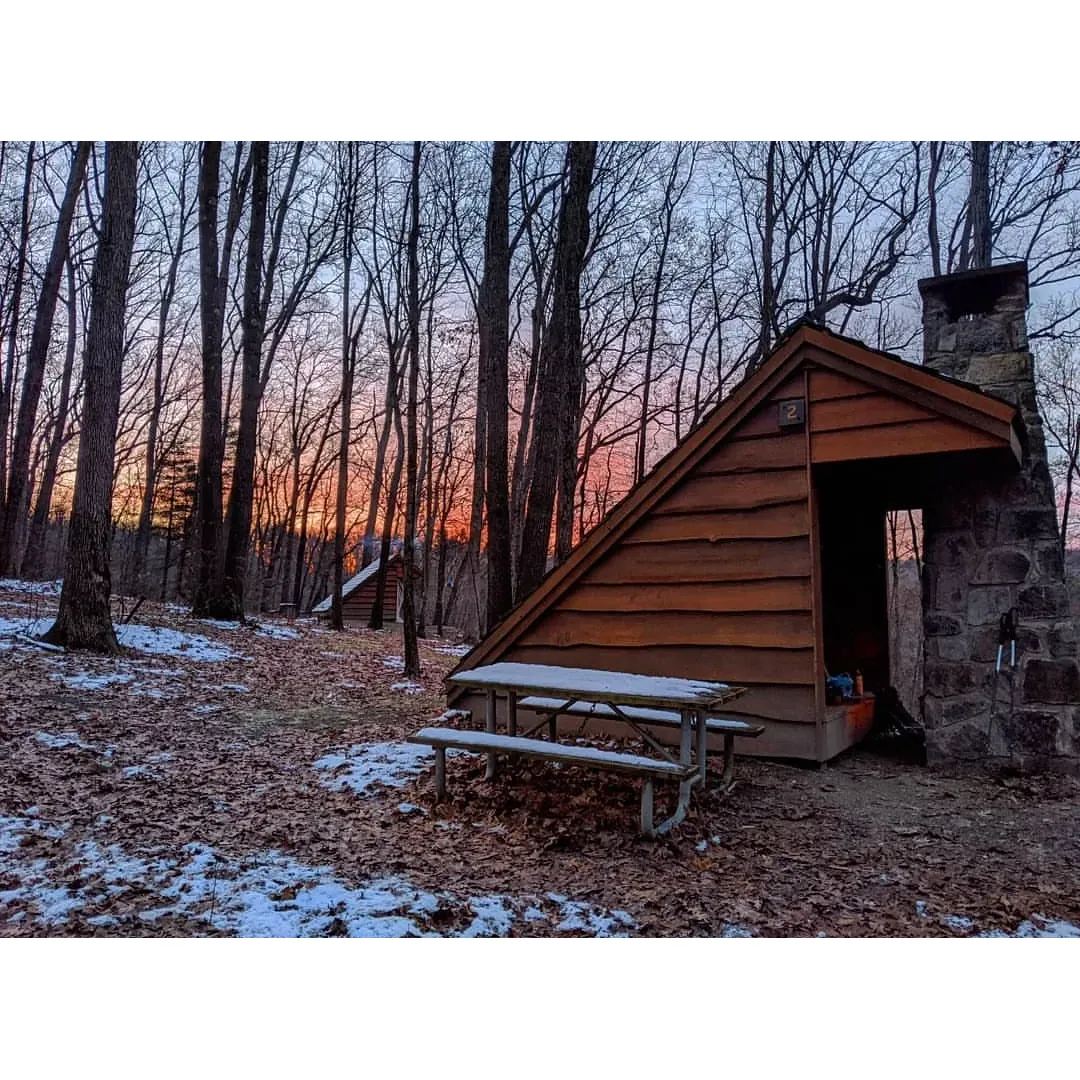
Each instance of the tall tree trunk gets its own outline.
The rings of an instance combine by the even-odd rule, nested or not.
[[[265,237],[268,194],[269,142],[253,142],[251,147],[252,169],[251,213],[247,244],[242,323],[242,388],[239,424],[228,508],[228,525],[222,589],[216,613],[217,617],[242,620],[244,616],[244,592],[249,550],[254,490],[254,476],[257,445],[258,413],[261,396],[261,366],[266,310],[261,299],[263,250]]]
[[[971,253],[970,268],[974,270],[991,266],[990,183],[990,155],[991,143],[983,141],[971,143],[971,180],[968,207],[971,225]]]
[[[938,177],[944,154],[945,143],[931,141],[929,145],[929,153],[928,186],[927,190],[928,196],[927,204],[928,208],[927,225],[933,276],[940,276],[942,271],[938,219],[938,195],[937,191]]]
[[[41,287],[24,377],[11,460],[3,519],[0,523],[0,573],[16,575],[20,559],[20,542],[29,491],[29,467],[38,407],[43,384],[54,315],[59,293],[61,276],[68,253],[70,231],[78,196],[84,180],[92,142],[79,142],[74,155]]]
[[[566,455],[576,458],[577,434],[569,420],[579,414],[581,354],[580,281],[588,245],[589,227],[589,201],[597,144],[593,142],[570,142],[567,153],[568,185],[560,211],[555,257],[555,275],[551,316],[541,351],[533,442],[533,469],[524,526],[518,580],[518,599],[532,591],[544,576],[557,488]]]
[[[446,546],[447,540],[445,526],[440,529],[436,577],[436,593],[433,617],[435,624],[437,636],[442,637],[444,629],[444,597],[446,578]]]
[[[511,166],[511,143],[495,142],[492,149],[490,187],[485,242],[485,265],[479,293],[479,364],[486,369],[486,473],[488,533],[487,538],[487,625],[488,631],[505,616],[512,606],[512,571],[509,494],[508,448],[509,400],[508,383],[510,279],[509,206]]]
[[[64,366],[62,373],[56,419],[50,439],[30,532],[30,536],[23,568],[27,576],[35,578],[42,574],[45,564],[44,560],[51,503],[67,426],[71,384],[77,347],[77,299],[74,261],[69,257],[67,264],[68,301],[67,337]]]
[[[169,316],[175,294],[179,268],[185,246],[186,216],[186,173],[181,179],[179,211],[180,218],[179,233],[171,256],[165,284],[162,294],[158,318],[158,331],[155,343],[153,397],[150,414],[144,463],[145,473],[143,496],[137,530],[135,557],[135,576],[141,595],[148,595],[150,584],[145,572],[152,528],[152,521],[158,466],[157,447],[161,415],[164,404],[164,359]]]
[[[411,224],[407,248],[408,370],[406,421],[406,503],[403,550],[404,575],[402,613],[404,648],[404,674],[414,679],[420,675],[415,608],[415,541],[418,514],[417,505],[417,407],[419,360],[420,315],[418,250],[420,229],[420,170],[422,143],[416,140],[413,145],[410,193],[411,209]]]
[[[204,142],[202,152],[199,181],[200,315],[202,338],[202,413],[196,494],[198,545],[198,567],[193,599],[193,614],[204,617],[218,607],[222,576],[221,570],[224,438],[222,423],[222,343],[232,247],[241,219],[245,192],[252,165],[251,154],[244,169],[240,167],[242,147],[238,142],[235,152],[225,232],[219,255],[218,230],[221,142]]]
[[[11,315],[7,331],[7,347],[3,370],[0,374],[0,525],[2,525],[3,506],[7,488],[8,444],[18,332],[21,313],[22,292],[28,255],[30,224],[30,207],[35,143],[30,142],[27,149],[21,207],[19,244],[10,304]]]
[[[350,283],[353,254],[353,231],[356,206],[356,145],[350,142],[341,149],[345,157],[341,186],[341,206],[343,221],[343,266],[341,358],[342,368],[342,405],[335,515],[333,586],[331,609],[331,627],[338,631],[344,630],[343,609],[343,597],[349,455],[349,443],[351,435],[351,410],[355,365],[355,350],[351,349]]]
[[[91,307],[87,333],[83,417],[64,579],[57,619],[44,638],[52,644],[115,653],[119,648],[110,615],[111,572],[110,563],[113,474],[124,346],[124,315],[134,238],[138,143],[106,143],[105,180],[101,233],[91,280]]]
[[[776,141],[770,141],[766,161],[766,182],[762,258],[762,287],[758,345],[755,366],[761,364],[768,354],[771,343],[771,330],[775,315],[774,309],[776,304],[773,262],[773,253],[776,218],[775,195],[775,173]]]
[[[197,578],[193,606],[194,614],[204,617],[209,614],[218,572],[222,522],[222,468],[224,452],[221,417],[222,403],[222,330],[224,314],[224,294],[219,288],[218,218],[221,142],[205,142],[202,151],[199,180],[200,313],[202,338],[202,407],[200,445],[197,473],[197,527],[199,542]]]

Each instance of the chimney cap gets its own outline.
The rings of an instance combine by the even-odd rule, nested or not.
[[[1022,260],[922,279],[918,281],[919,293],[925,299],[929,294],[943,299],[956,313],[988,310],[1007,289],[1012,282],[1019,280],[1023,282],[1025,307],[1029,301],[1028,266],[1026,261]]]

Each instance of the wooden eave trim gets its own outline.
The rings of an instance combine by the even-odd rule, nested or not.
[[[948,400],[984,416],[991,417],[1004,424],[1010,424],[1016,411],[1012,405],[963,384],[892,358],[880,352],[861,347],[813,327],[807,327],[806,342],[827,353],[854,363],[861,369],[869,369],[930,393],[935,397]]]
[[[1010,447],[1015,436],[1013,421],[1017,411],[1010,406],[1002,406],[1007,414],[1003,418],[997,409],[992,414],[937,392],[937,387],[917,385],[893,372],[870,369],[825,351],[815,349],[807,354],[807,360],[818,366],[864,383],[870,388],[910,402],[944,418],[985,433],[999,440],[1003,447]]]

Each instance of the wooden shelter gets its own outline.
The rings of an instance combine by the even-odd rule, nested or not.
[[[368,622],[377,594],[377,577],[380,560],[375,559],[342,585],[343,617],[346,622]],[[403,597],[403,586],[405,573],[403,556],[400,551],[389,555],[385,580],[383,606],[383,617],[385,622],[400,622]],[[332,594],[312,608],[312,613],[321,618],[329,618],[332,604]]]
[[[1013,470],[1021,459],[1022,428],[1012,405],[961,383],[804,322],[612,511],[460,664],[458,670],[505,660],[725,681],[749,687],[730,713],[767,726],[752,753],[824,761],[862,737],[872,718],[872,705],[826,706],[825,672],[862,671],[868,694],[889,684],[885,514],[891,508],[917,507],[948,484],[961,491],[970,470]],[[451,690],[450,701],[461,708],[477,706],[465,692]]]

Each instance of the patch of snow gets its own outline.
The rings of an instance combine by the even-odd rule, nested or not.
[[[424,815],[428,812],[424,808],[408,802],[402,802],[397,807],[398,811],[404,815],[408,816],[418,814]]]
[[[1050,919],[1043,915],[1037,914],[1030,919],[1021,922],[1014,932],[1010,933],[995,929],[979,933],[978,937],[1007,938],[1080,938],[1080,927],[1064,920]]]
[[[385,667],[398,672],[403,672],[404,668],[404,659],[402,656],[393,655],[382,658],[382,663]]]
[[[20,619],[0,618],[0,638],[35,638],[45,633],[52,625],[55,620],[53,617],[37,618],[36,619],[28,618]],[[11,644],[6,644],[5,648],[12,648]],[[44,644],[38,642],[32,644]]]
[[[411,695],[416,694],[423,693],[425,688],[422,685],[411,680],[405,680],[391,684],[391,690],[404,692]]]
[[[218,712],[223,710],[223,706],[215,704],[202,704],[197,706],[193,707],[192,712],[198,714],[209,714]]]
[[[59,597],[63,583],[62,579],[48,582],[36,582],[13,579],[0,579],[0,591],[9,591],[45,597]]]
[[[162,776],[157,766],[174,760],[174,754],[168,751],[164,751],[149,756],[145,763],[125,767],[120,770],[121,776],[125,778],[137,778],[158,779]]]
[[[56,735],[46,732],[37,732],[34,737],[37,742],[48,749],[62,749],[70,747],[87,750],[97,750],[94,745],[83,742],[77,732],[69,731]]]
[[[578,931],[585,932],[597,937],[618,936],[635,925],[631,916],[624,911],[616,910],[606,913],[585,902],[566,900],[560,904],[559,913],[561,920],[556,926],[556,930],[562,932]]]
[[[243,624],[238,620],[217,620],[209,618],[199,618],[196,621],[223,631],[239,631]]]
[[[466,643],[446,646],[435,646],[433,651],[446,655],[458,657],[463,657],[472,651],[473,646]]]
[[[468,903],[475,916],[471,924],[460,936],[467,938],[492,936],[497,937],[505,936],[510,931],[514,918],[514,912],[507,907],[507,897],[494,895],[486,897],[470,897]]]
[[[947,914],[942,916],[940,920],[942,924],[951,929],[959,931],[970,930],[974,925],[973,920],[965,916]]]
[[[273,624],[261,624],[256,631],[256,636],[280,640],[292,640],[299,639],[302,635],[296,630],[289,627]]]
[[[437,724],[441,722],[448,723],[453,723],[469,719],[470,714],[467,710],[450,709],[429,721],[430,724]]]
[[[432,764],[435,754],[430,747],[406,743],[386,742],[354,745],[347,752],[327,754],[313,763],[315,768],[324,772],[321,783],[333,791],[351,790],[357,794],[364,795],[375,785],[398,788],[406,785],[425,771]]]
[[[709,841],[704,839],[695,844],[695,850],[700,853],[704,852],[708,849]]]
[[[724,923],[719,936],[722,938],[749,938],[755,936],[752,930],[737,924],[729,923]]]
[[[103,689],[111,685],[128,683],[132,681],[134,676],[128,673],[115,672],[96,675],[84,671],[74,675],[52,674],[49,679],[63,682],[67,688],[81,690],[94,690]]]
[[[919,917],[924,918],[928,917],[927,904],[925,900],[917,900],[915,903],[915,907],[916,913]]]
[[[221,689],[239,693],[249,693],[250,689],[242,684],[222,684]]]
[[[236,654],[231,649],[219,644],[200,634],[191,634],[165,627],[153,627],[141,624],[129,623],[115,628],[120,645],[139,651],[159,655],[181,657],[200,662],[220,662],[235,658]]]
[[[0,911],[16,906],[8,922],[27,921],[47,927],[65,923],[71,915],[123,894],[151,894],[156,905],[138,913],[143,922],[153,922],[165,916],[188,917],[241,937],[310,937],[337,934],[358,937],[435,936],[427,919],[448,907],[472,918],[454,937],[501,936],[509,933],[519,916],[532,925],[548,919],[535,897],[471,896],[463,901],[450,893],[421,890],[402,877],[385,876],[353,887],[337,878],[328,867],[306,865],[276,850],[265,851],[244,859],[233,859],[201,843],[187,844],[176,859],[159,855],[132,856],[115,844],[104,846],[88,839],[52,859],[22,850],[25,839],[33,834],[60,840],[67,830],[25,817],[0,819],[0,875],[10,887],[0,892]],[[578,901],[566,901],[555,916],[570,928],[601,935],[624,932],[635,924],[626,911],[607,912]],[[89,925],[111,927],[121,922],[115,915],[99,913],[88,916]]]

